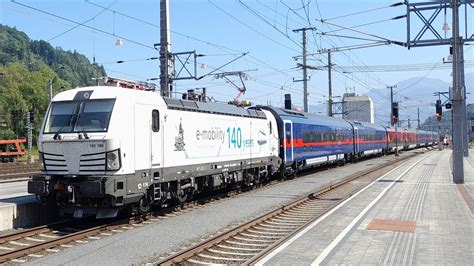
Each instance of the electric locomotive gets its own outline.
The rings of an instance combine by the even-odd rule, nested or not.
[[[249,186],[262,181],[278,171],[280,164],[277,126],[276,121],[269,111],[248,109],[234,105],[165,98],[154,92],[101,86],[80,88],[62,92],[55,96],[47,112],[38,140],[38,149],[45,169],[28,184],[28,192],[37,195],[40,201],[53,205],[58,204],[60,214],[71,213],[77,218],[85,214],[96,214],[97,218],[114,217],[122,209],[129,207],[138,212],[148,212],[153,205],[174,201],[183,202],[195,194],[204,191],[234,186]]]

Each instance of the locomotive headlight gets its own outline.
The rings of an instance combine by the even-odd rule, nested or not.
[[[106,156],[107,164],[107,170],[111,170],[115,171],[120,169],[121,165],[120,160],[120,150],[113,150],[115,151],[108,152]]]

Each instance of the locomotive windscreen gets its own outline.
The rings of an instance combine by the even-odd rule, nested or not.
[[[44,131],[44,133],[60,133],[83,132],[107,132],[112,110],[116,99],[98,99],[100,100],[74,101],[53,102],[51,108]]]

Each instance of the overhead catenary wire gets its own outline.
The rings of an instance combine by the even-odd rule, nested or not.
[[[176,31],[171,30],[169,31],[173,33],[190,39],[193,40],[210,45],[222,50],[229,51],[239,52],[241,51],[231,48],[227,47],[217,44],[202,40]],[[146,21],[126,14],[122,12],[105,7],[89,1],[85,1],[90,4],[91,4],[100,8],[104,8],[111,12],[114,12],[114,14],[117,14],[146,24],[154,27],[159,28],[159,25],[154,24]],[[248,57],[253,61],[266,67],[273,70],[278,70],[272,66],[258,58],[254,56],[250,55]],[[279,72],[283,75],[287,76],[289,75],[283,72]]]
[[[368,13],[385,9],[398,6],[403,5],[403,2],[400,2],[386,6],[370,9],[356,12],[339,16],[337,16],[325,19],[326,21],[349,17]]]
[[[11,1],[18,5],[22,6],[40,13],[42,13],[59,19],[65,21],[75,24],[77,26],[81,26],[96,32],[96,31],[105,35],[111,36],[118,37],[135,44],[154,50],[154,47],[149,46],[142,43],[137,42],[123,36],[119,36],[114,33],[111,33],[97,28],[82,24],[82,23],[63,17],[47,11],[42,10],[38,8],[21,3],[15,1]],[[226,47],[221,46],[214,44],[211,45],[224,49],[234,51],[239,51],[237,50]],[[255,57],[252,57],[252,59],[257,61],[263,64],[263,65],[270,66],[262,61]],[[147,79],[144,77],[135,75],[135,77],[142,79]],[[121,73],[128,76],[132,76],[131,74],[122,72]],[[108,69],[116,73],[119,73],[119,71]],[[112,9],[106,7],[101,7],[110,10]],[[211,44],[205,41],[199,40],[208,44]],[[186,36],[194,39],[196,39],[190,36]],[[145,23],[147,21],[141,21]],[[120,12],[115,12],[118,14]],[[271,68],[274,69],[276,68]]]
[[[232,18],[236,21],[245,26],[259,35],[283,47],[296,52],[297,50],[290,47],[268,36],[257,30],[253,27],[244,22],[240,19],[229,13],[229,12],[222,8],[211,0],[208,0],[209,3],[215,7],[228,16]]]
[[[12,3],[22,6],[26,8],[34,10],[38,12],[52,16],[62,20],[70,22],[76,25],[79,25],[86,28],[102,33],[109,36],[118,37],[131,43],[150,49],[155,50],[155,48],[149,45],[144,44],[125,37],[123,36],[116,35],[114,34],[101,29],[84,24],[81,25],[81,23],[71,19],[43,10],[40,9],[32,6],[21,3],[16,0],[11,0]]]
[[[107,10],[105,8],[92,17],[86,20],[79,24],[75,25],[69,29],[56,35],[52,37],[47,40],[49,42],[59,37],[64,35],[69,32],[81,26],[82,26],[87,23],[94,20],[96,18],[102,14]],[[108,8],[114,5],[116,3],[114,2],[110,4]]]
[[[340,66],[336,65],[334,67],[347,72],[398,72],[417,71],[436,70],[440,70],[451,69],[451,65],[441,64],[438,62],[436,63],[432,63],[410,64],[388,65],[380,65],[366,66],[361,68],[357,67],[349,66]],[[465,68],[470,68],[474,67],[474,60],[465,60]]]

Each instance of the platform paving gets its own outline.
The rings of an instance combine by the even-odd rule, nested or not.
[[[467,161],[473,162],[474,154],[472,150],[465,162],[465,184],[459,185],[453,184],[450,166],[451,150],[429,152],[423,160],[418,157],[412,159],[397,170],[382,178],[383,182],[377,182],[347,202],[308,231],[295,237],[259,263],[267,265],[354,264],[405,265],[415,264],[420,265],[471,265],[474,260],[474,214],[468,205],[472,204],[474,181],[474,166]],[[408,170],[416,161],[420,161],[412,169]],[[467,192],[462,195],[462,187]]]

